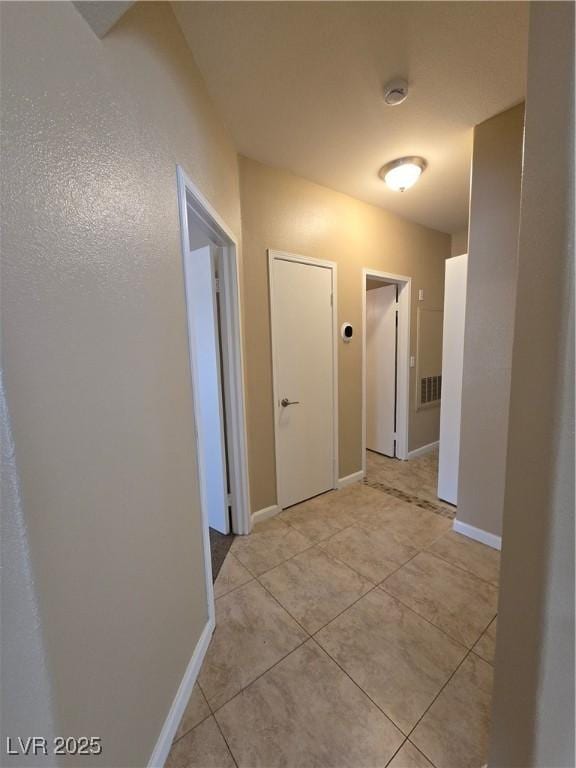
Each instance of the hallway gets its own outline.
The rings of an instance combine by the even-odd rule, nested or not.
[[[168,768],[246,766],[350,766],[356,768],[478,768],[485,763],[488,740],[500,553],[452,532],[453,509],[435,499],[434,488],[437,457],[432,454],[404,463],[368,453],[366,481],[307,501],[255,526],[251,536],[236,538],[215,583],[217,625],[201,674],[179,728],[167,764]]]

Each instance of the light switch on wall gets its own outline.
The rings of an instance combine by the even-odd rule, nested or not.
[[[418,290],[418,300],[420,301],[424,300],[424,291],[422,288]]]
[[[415,365],[415,357],[416,356],[412,355],[410,357],[410,366],[412,369]]]

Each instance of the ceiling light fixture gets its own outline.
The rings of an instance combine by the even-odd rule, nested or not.
[[[410,156],[397,159],[386,164],[380,169],[379,174],[380,178],[393,190],[402,192],[411,187],[417,182],[420,176],[427,166],[427,162],[424,158],[416,156]]]

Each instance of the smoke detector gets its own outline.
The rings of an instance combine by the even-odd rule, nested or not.
[[[397,78],[387,83],[384,87],[384,100],[387,105],[392,106],[398,105],[405,101],[408,95],[408,83],[405,79]]]

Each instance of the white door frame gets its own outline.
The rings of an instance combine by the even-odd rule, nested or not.
[[[213,243],[222,248],[222,273],[220,277],[222,316],[222,343],[224,360],[224,387],[227,410],[228,457],[231,491],[234,499],[232,519],[232,529],[235,534],[250,534],[251,524],[246,432],[246,419],[244,389],[244,372],[241,326],[241,304],[239,290],[239,264],[238,243],[233,233],[181,167],[177,165],[176,172],[180,219],[181,243],[183,263],[190,250],[189,239],[189,208]],[[214,604],[208,518],[206,504],[201,490],[203,536],[206,578],[210,619],[214,617]],[[190,345],[190,364],[193,383],[196,377],[196,362],[193,352],[193,345]],[[203,449],[201,435],[196,434],[198,455]],[[196,387],[193,385],[194,411],[197,412]]]
[[[384,272],[368,268],[363,268],[362,273],[362,471],[366,474],[366,284],[367,278],[378,279],[397,284],[399,288],[398,309],[398,331],[396,425],[396,451],[397,457],[404,460],[408,460],[409,408],[410,398],[409,394],[410,380],[410,322],[411,300],[411,277]]]
[[[280,396],[278,389],[278,369],[277,350],[274,338],[274,322],[275,316],[273,278],[273,260],[278,259],[331,269],[332,287],[332,331],[333,353],[332,379],[333,387],[333,489],[338,487],[339,468],[338,411],[338,337],[337,326],[338,322],[337,311],[337,263],[332,261],[317,259],[283,251],[268,249],[268,266],[272,351],[273,373],[274,423],[276,479],[276,493],[277,505],[282,509],[282,501],[278,495],[279,484],[278,480],[279,470],[277,458],[279,454],[279,437],[276,422],[276,405]]]

